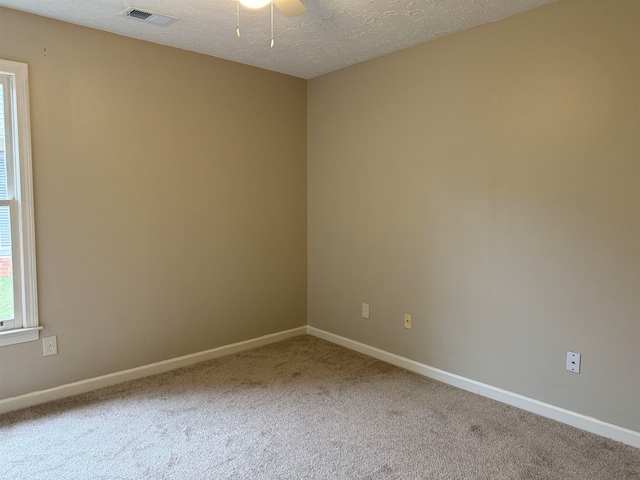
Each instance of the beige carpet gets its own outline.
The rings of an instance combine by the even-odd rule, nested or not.
[[[0,416],[0,479],[308,479],[640,479],[640,450],[450,387],[310,336],[300,337],[178,370]]]

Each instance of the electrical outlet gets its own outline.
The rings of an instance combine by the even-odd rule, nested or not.
[[[408,329],[412,329],[412,316],[411,314],[405,313],[404,316],[404,328]]]
[[[57,348],[57,336],[51,336],[49,337],[43,337],[43,356],[54,355],[58,353]]]
[[[365,303],[362,303],[361,314],[362,318],[369,319],[369,304]]]
[[[567,354],[566,366],[566,370],[575,373],[580,373],[580,369],[581,355],[578,353],[568,351]]]

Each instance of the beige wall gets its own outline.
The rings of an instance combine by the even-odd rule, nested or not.
[[[41,341],[0,348],[0,397],[7,397],[141,365],[304,325],[306,314],[306,84],[304,80],[0,8],[0,58],[29,63],[32,124],[39,303],[43,335],[58,335],[59,355],[43,359]]]
[[[458,374],[631,429],[640,431],[640,37],[640,1],[562,1],[313,79],[308,84],[308,321],[310,325]],[[565,372],[566,350],[582,353],[582,374]],[[360,319],[360,302],[370,303],[371,320]],[[413,313],[413,331],[403,329],[403,312]]]

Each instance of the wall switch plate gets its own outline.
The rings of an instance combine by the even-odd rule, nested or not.
[[[362,318],[369,319],[369,304],[365,303],[362,303],[362,305],[361,314]]]
[[[57,336],[51,336],[49,337],[45,337],[41,340],[43,340],[43,356],[54,355],[58,353],[57,348]]]
[[[404,328],[408,329],[412,329],[412,316],[411,314],[405,313],[404,316]]]
[[[566,366],[566,370],[575,373],[580,373],[580,367],[581,355],[578,353],[568,351],[567,354]]]

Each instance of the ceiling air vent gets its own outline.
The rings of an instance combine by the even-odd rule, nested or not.
[[[161,26],[167,26],[173,23],[179,19],[177,18],[140,9],[134,7],[130,7],[120,15],[122,16],[134,19]]]

